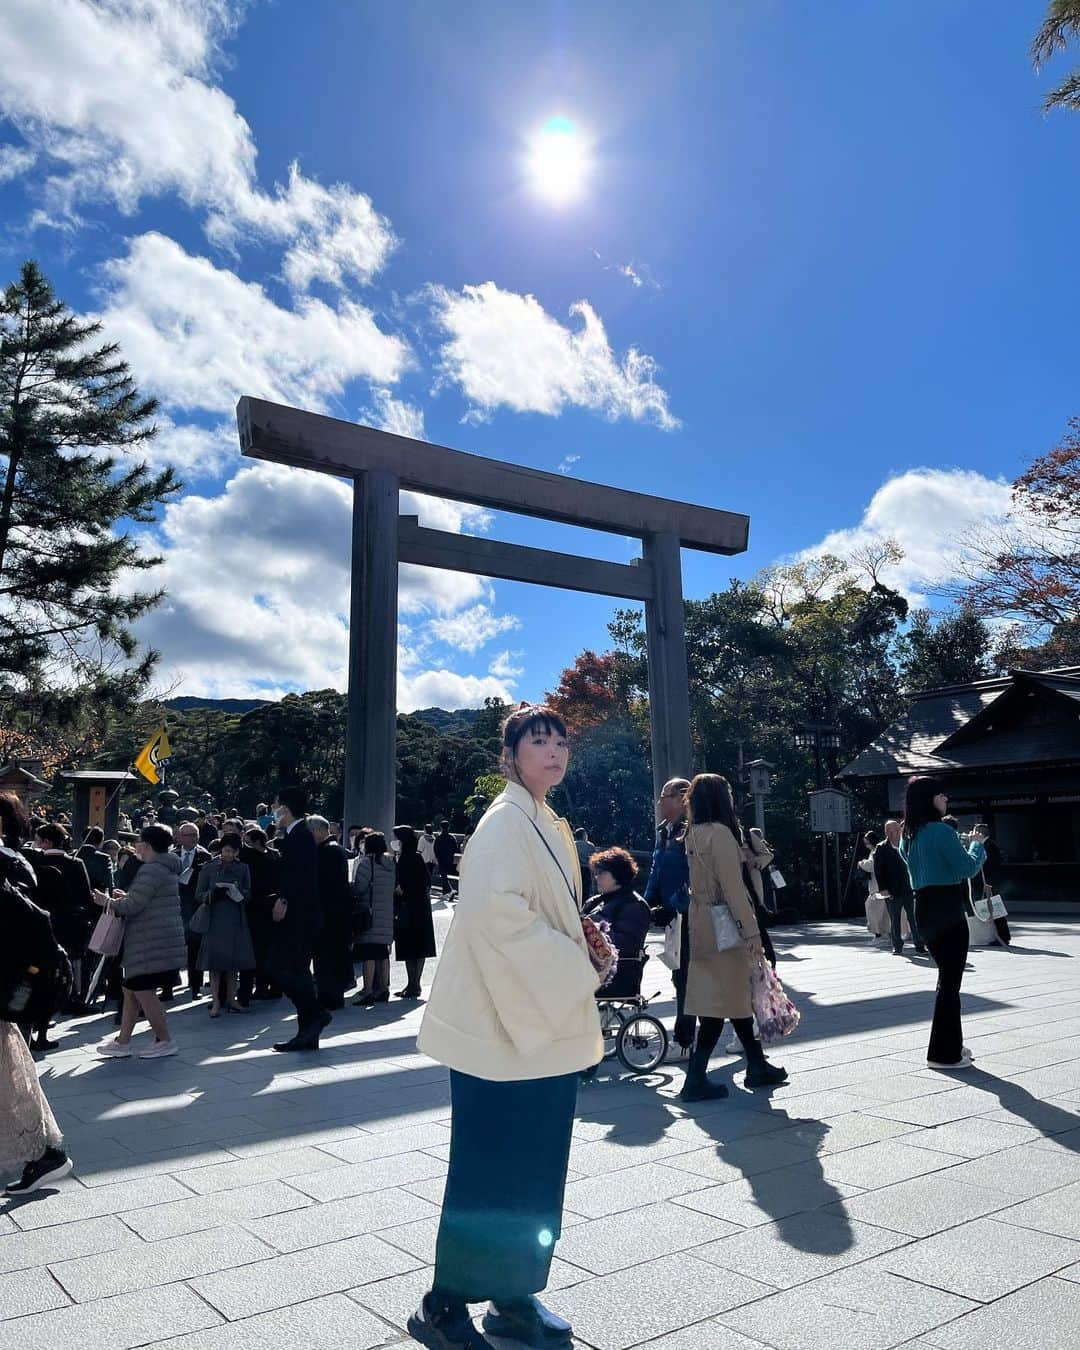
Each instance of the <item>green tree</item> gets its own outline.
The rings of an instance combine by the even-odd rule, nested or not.
[[[904,690],[913,693],[943,685],[963,683],[982,678],[989,674],[989,658],[992,642],[989,629],[969,604],[936,617],[927,609],[914,610],[909,628],[898,640],[899,674]]]
[[[13,672],[20,687],[107,683],[137,652],[130,625],[160,600],[161,592],[126,590],[123,575],[149,571],[161,560],[140,549],[128,526],[153,522],[157,508],[181,488],[171,468],[153,473],[142,460],[128,461],[128,452],[153,437],[155,402],[140,395],[115,344],[95,345],[101,325],[80,321],[55,294],[32,260],[0,299],[0,673]],[[144,654],[137,668],[137,684],[145,682],[153,663],[153,653]]]
[[[1031,53],[1035,67],[1038,71],[1057,54],[1066,50],[1071,42],[1080,36],[1080,0],[1051,0],[1044,20],[1032,44]],[[1073,71],[1044,98],[1044,108],[1048,111],[1059,107],[1080,109],[1080,69]]]

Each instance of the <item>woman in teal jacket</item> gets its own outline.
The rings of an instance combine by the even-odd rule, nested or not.
[[[966,912],[967,879],[980,871],[985,861],[985,850],[978,833],[967,848],[954,829],[943,821],[948,803],[941,783],[929,776],[912,777],[907,786],[903,832],[899,851],[907,866],[915,896],[916,925],[938,968],[938,984],[927,1058],[928,1067],[939,1069],[967,1069],[973,1060],[962,1039],[960,991],[968,950],[968,932]]]

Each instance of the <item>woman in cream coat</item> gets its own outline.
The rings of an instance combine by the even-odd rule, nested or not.
[[[452,1130],[450,1162],[438,1240],[433,1287],[409,1322],[410,1333],[420,1343],[443,1350],[487,1346],[470,1322],[467,1303],[491,1300],[483,1330],[528,1346],[570,1345],[571,1328],[534,1298],[546,1285],[555,1241],[560,1237],[563,1198],[579,1071],[601,1061],[603,1053],[595,995],[598,980],[582,934],[580,872],[571,830],[546,804],[546,794],[565,776],[568,754],[565,724],[546,707],[522,705],[503,726],[503,756],[508,785],[483,816],[462,858],[458,904],[431,991],[418,1043],[420,1050],[450,1067]]]
[[[725,1017],[730,1019],[747,1057],[746,1087],[772,1086],[786,1080],[785,1070],[767,1063],[762,1046],[754,1035],[750,988],[752,965],[764,957],[756,915],[744,878],[742,829],[735,813],[730,786],[723,776],[712,774],[698,774],[687,792],[688,825],[685,840],[690,873],[692,899],[689,914],[690,957],[685,1000],[686,1014],[699,1018],[699,1027],[681,1096],[688,1101],[725,1097],[728,1089],[705,1078],[709,1060],[720,1038]],[[718,902],[727,904],[743,939],[742,945],[718,952],[711,911]]]

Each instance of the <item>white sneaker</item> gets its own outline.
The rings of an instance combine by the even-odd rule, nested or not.
[[[124,1058],[133,1056],[133,1051],[130,1043],[122,1044],[114,1039],[97,1045],[97,1052],[101,1057]]]
[[[173,1039],[165,1041],[156,1041],[138,1052],[138,1057],[144,1059],[167,1057],[178,1053],[178,1045]]]
[[[928,1068],[938,1070],[953,1071],[957,1071],[969,1069],[973,1067],[973,1063],[972,1059],[965,1056],[955,1063],[949,1063],[933,1061],[929,1059],[926,1062]]]

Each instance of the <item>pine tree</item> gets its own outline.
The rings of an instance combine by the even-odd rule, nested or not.
[[[170,467],[156,473],[129,453],[155,436],[155,400],[141,396],[115,344],[95,345],[101,324],[82,321],[57,297],[35,262],[29,260],[0,300],[0,684],[15,689],[90,687],[99,694],[112,683],[129,690],[149,676],[155,654],[143,653],[134,666],[122,667],[138,653],[130,625],[159,601],[162,592],[129,590],[123,578],[153,568],[160,560],[140,548],[129,527],[154,521],[156,509],[182,487]]]

